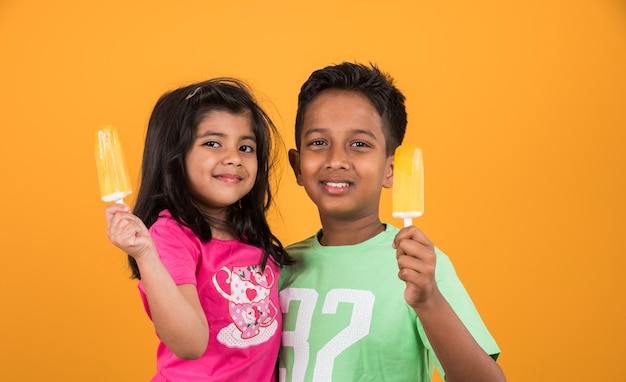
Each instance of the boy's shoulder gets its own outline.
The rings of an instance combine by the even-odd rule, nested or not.
[[[290,254],[293,252],[302,252],[308,248],[312,248],[315,243],[319,243],[318,237],[322,232],[320,228],[315,234],[308,237],[299,241],[293,243],[289,245],[285,248]]]

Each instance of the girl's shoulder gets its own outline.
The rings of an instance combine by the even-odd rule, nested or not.
[[[159,213],[157,220],[154,223],[149,229],[150,233],[154,236],[186,236],[192,238],[196,236],[191,229],[180,223],[174,218],[169,210],[164,210]]]

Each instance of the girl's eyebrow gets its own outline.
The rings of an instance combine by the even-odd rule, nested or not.
[[[227,134],[220,132],[210,131],[206,131],[206,132],[196,135],[196,139],[201,139],[211,137],[216,137],[223,138],[227,136]],[[256,137],[253,135],[245,135],[240,137],[240,140],[251,140],[256,142]]]
[[[249,140],[255,142],[256,142],[256,137],[253,135],[245,135],[241,137],[240,136],[240,140]]]
[[[206,131],[201,134],[197,134],[196,137],[197,138],[202,138],[214,136],[221,137],[225,137],[226,135],[226,134],[218,132],[208,131]]]

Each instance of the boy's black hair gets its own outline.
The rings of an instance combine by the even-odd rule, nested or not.
[[[340,64],[330,66],[314,71],[302,86],[298,98],[298,107],[296,116],[295,131],[296,148],[300,149],[304,115],[309,104],[324,91],[334,89],[359,92],[367,97],[372,103],[381,117],[386,143],[386,155],[391,155],[402,142],[405,134],[407,123],[407,115],[404,102],[406,97],[395,87],[392,76],[380,71],[376,65],[372,64],[368,66],[356,63],[345,62]]]
[[[256,102],[247,86],[241,81],[230,78],[218,78],[182,87],[162,95],[155,105],[148,124],[142,161],[141,184],[133,212],[149,227],[156,222],[162,210],[169,210],[175,220],[190,229],[205,243],[212,239],[210,224],[225,224],[233,230],[239,240],[264,250],[262,270],[270,256],[278,266],[290,264],[291,260],[281,243],[272,233],[265,214],[272,201],[268,176],[272,163],[273,147],[272,138],[280,138],[276,128],[268,116]],[[218,222],[205,215],[197,208],[189,191],[185,166],[185,157],[194,142],[198,125],[207,114],[215,110],[229,112],[234,114],[249,113],[257,145],[258,172],[252,190],[239,201],[229,208],[229,222]],[[128,256],[133,278],[140,279],[141,275],[134,259]]]

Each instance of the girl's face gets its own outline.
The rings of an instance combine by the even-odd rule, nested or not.
[[[250,112],[236,114],[226,111],[211,111],[202,120],[198,126],[195,139],[185,158],[185,164],[187,175],[187,183],[191,194],[201,211],[209,215],[223,220],[227,219],[227,209],[250,191],[254,185],[258,167],[256,148],[256,139],[252,126]]]

